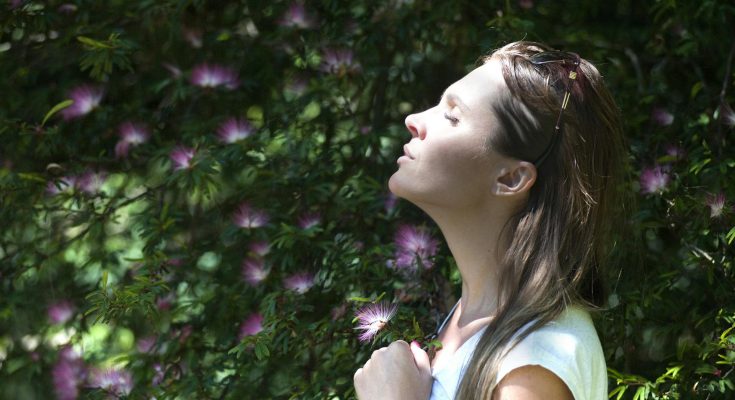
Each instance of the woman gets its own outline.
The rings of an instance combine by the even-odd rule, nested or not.
[[[448,87],[437,106],[405,118],[412,137],[389,184],[390,191],[422,208],[439,226],[457,263],[462,279],[462,296],[438,332],[443,346],[432,360],[416,343],[395,342],[374,352],[370,360],[353,376],[359,399],[552,399],[607,400],[606,366],[600,342],[588,312],[603,307],[606,297],[601,279],[611,245],[612,226],[622,219],[612,213],[621,208],[618,187],[624,172],[624,148],[619,111],[594,65],[572,53],[558,52],[535,42],[513,42],[482,58],[482,65]]]

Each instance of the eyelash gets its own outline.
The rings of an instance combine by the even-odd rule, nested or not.
[[[445,118],[451,122],[452,126],[456,126],[457,123],[458,125],[459,119],[451,116],[445,112],[444,115]]]

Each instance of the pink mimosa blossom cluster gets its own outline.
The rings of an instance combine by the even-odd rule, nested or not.
[[[100,88],[95,86],[85,84],[73,88],[68,94],[68,98],[74,102],[70,106],[61,110],[60,113],[64,120],[69,120],[79,118],[89,113],[98,107],[104,95],[104,91]]]
[[[215,88],[221,86],[229,90],[236,89],[239,85],[239,78],[237,73],[233,68],[227,67],[217,64],[202,63],[194,67],[191,73],[190,81],[193,85],[205,88]]]
[[[220,142],[228,144],[234,143],[250,136],[254,130],[251,124],[247,120],[235,118],[230,118],[222,123],[217,130],[217,135]]]
[[[438,241],[431,236],[427,228],[401,224],[398,229],[394,241],[396,246],[396,250],[394,258],[389,264],[389,266],[411,272],[416,271],[419,266],[419,262],[425,268],[431,268],[433,265],[432,257],[437,254],[438,246]]]
[[[257,228],[265,226],[269,221],[269,215],[264,211],[253,208],[248,202],[242,202],[233,216],[233,221],[238,227],[249,229]]]
[[[121,124],[118,129],[118,134],[120,138],[115,147],[115,156],[118,158],[123,158],[127,157],[131,147],[134,147],[147,142],[150,137],[150,133],[147,127],[144,124],[128,121]]]
[[[192,165],[192,161],[194,157],[196,152],[194,148],[179,145],[172,150],[169,156],[172,162],[174,171],[182,170],[186,169],[190,169]]]
[[[386,302],[382,302],[374,304],[370,304],[362,308],[355,314],[358,319],[358,325],[355,329],[363,331],[358,338],[361,342],[367,342],[373,339],[388,323],[395,315],[398,307],[397,304],[390,304]]]

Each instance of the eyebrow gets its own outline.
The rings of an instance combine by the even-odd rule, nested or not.
[[[442,99],[446,97],[447,99],[452,101],[460,106],[460,108],[464,110],[465,111],[469,111],[470,109],[469,108],[456,94],[452,93],[448,93],[446,92],[450,89],[448,88],[447,88],[442,95],[439,100],[440,104],[442,100]]]

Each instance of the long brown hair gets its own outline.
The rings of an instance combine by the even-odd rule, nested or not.
[[[604,306],[608,295],[604,279],[620,217],[616,212],[628,212],[621,206],[626,199],[620,185],[626,178],[626,155],[620,112],[595,66],[583,59],[578,68],[578,79],[574,82],[569,105],[564,112],[560,137],[555,138],[551,153],[537,168],[537,178],[524,208],[509,219],[503,230],[510,229],[499,271],[500,287],[497,312],[479,341],[458,388],[456,398],[463,400],[492,398],[499,365],[504,355],[526,336],[556,318],[572,303],[589,310],[597,310]],[[508,44],[480,59],[484,64],[492,59],[501,62],[503,78],[510,91],[502,93],[491,111],[498,122],[498,129],[488,138],[487,147],[509,157],[530,161],[539,156],[551,139],[566,86],[568,69],[559,63],[536,65],[528,60],[534,54],[552,49],[541,43],[521,41]],[[529,323],[530,327],[514,338],[521,328]]]

